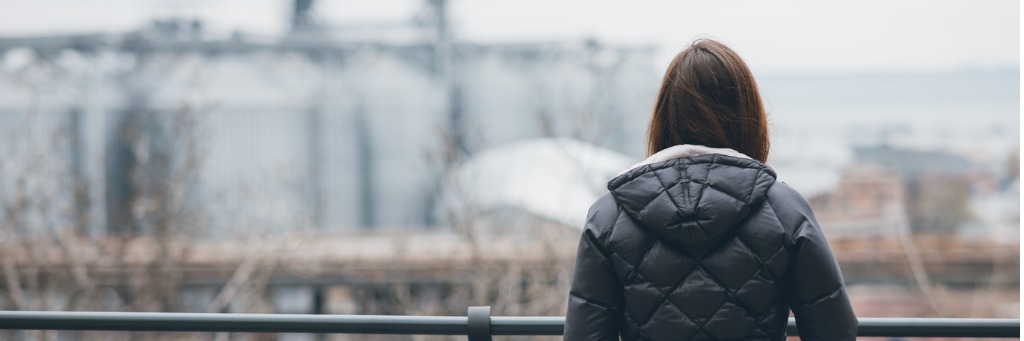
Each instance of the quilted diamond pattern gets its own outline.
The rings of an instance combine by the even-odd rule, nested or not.
[[[736,291],[734,297],[738,303],[745,307],[754,315],[765,315],[771,307],[782,293],[779,291],[774,279],[763,270],[761,270],[746,283],[743,287]]]
[[[593,205],[580,247],[566,320],[565,340],[614,340],[617,333],[625,340],[785,340],[786,321],[791,306],[802,334],[809,340],[853,340],[857,324],[845,293],[836,263],[805,201],[788,186],[776,184],[774,170],[757,161],[715,154],[708,154],[653,163],[630,170],[609,182],[609,193]]]
[[[730,302],[726,302],[703,328],[712,338],[719,340],[733,340],[742,339],[752,331],[756,327],[756,323],[755,319],[748,315],[744,309]]]
[[[653,284],[661,290],[666,291],[674,289],[686,276],[692,272],[693,268],[696,264],[693,260],[685,257],[680,257],[667,245],[663,243],[654,243],[644,260],[637,268],[637,271]],[[669,267],[665,267],[666,263]]]
[[[626,290],[634,294],[630,296],[630,300],[625,303],[625,313],[629,315],[631,319],[639,323],[643,324],[649,321],[651,317],[665,301],[663,293],[651,284],[640,279],[636,283],[625,285]]]
[[[728,297],[718,284],[715,283],[714,279],[703,270],[699,269],[689,275],[679,288],[671,292],[668,298],[671,302],[682,310],[686,315],[703,324],[725,303]]]
[[[755,258],[738,238],[730,238],[724,241],[722,247],[709,254],[707,257],[699,262],[713,277],[717,279],[717,283],[727,289],[735,291],[743,287],[752,276],[761,268]]]
[[[644,327],[645,331],[649,334],[656,335],[676,335],[682,339],[686,339],[700,331],[700,327],[692,322],[680,311],[679,307],[671,303],[665,302],[656,310],[654,315]]]
[[[763,208],[764,195],[774,180],[774,172],[762,164],[747,160],[709,155],[668,161],[660,165],[645,166],[612,181],[609,188],[620,208],[611,240],[617,272],[624,279],[625,313],[639,333],[645,335],[677,335],[681,340],[694,339],[721,340],[742,339],[748,335],[767,335],[778,331],[769,329],[761,322],[779,295],[779,288],[773,274],[782,269],[769,269],[770,260],[783,259],[778,255],[785,254],[784,231],[772,214]],[[754,224],[740,224],[745,219]]]

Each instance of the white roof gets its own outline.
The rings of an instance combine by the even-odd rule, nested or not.
[[[485,212],[496,209],[515,208],[562,224],[582,228],[589,208],[600,196],[607,192],[607,182],[636,161],[628,156],[576,140],[544,138],[520,141],[486,150],[477,154],[458,168],[445,191],[444,203],[457,212]]]
[[[566,225],[582,228],[589,208],[599,197],[607,192],[607,182],[637,161],[629,156],[580,141],[569,139],[543,138],[519,141],[482,151],[458,167],[444,189],[443,205],[459,214],[485,214],[490,211],[512,208]],[[826,145],[820,144],[795,145],[793,150],[785,150],[772,167],[779,172],[779,179],[788,183],[807,197],[831,191],[838,184],[842,168],[850,163],[850,152],[833,144]]]

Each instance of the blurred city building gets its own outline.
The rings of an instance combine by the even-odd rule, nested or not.
[[[0,38],[0,156],[0,220],[5,226],[0,309],[52,309],[375,314],[461,314],[467,305],[494,305],[496,314],[562,314],[576,244],[588,206],[605,191],[604,183],[644,155],[643,136],[661,76],[653,63],[655,47],[611,45],[596,40],[489,44],[460,42],[450,28],[447,0],[429,0],[409,21],[348,24],[319,21],[313,0],[289,1],[290,32],[280,38],[266,39],[237,32],[227,37],[209,36],[200,20],[170,16],[128,33],[92,33]],[[1019,305],[1019,70],[922,74],[768,75],[758,78],[770,112],[774,140],[770,164],[811,202],[845,271],[857,311],[863,316],[1016,316]],[[898,298],[899,311],[887,307]]]

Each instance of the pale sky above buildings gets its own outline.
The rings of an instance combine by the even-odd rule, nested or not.
[[[996,69],[1019,68],[1020,48],[1020,2],[1015,0],[951,0],[907,1],[896,0],[783,1],[561,0],[450,0],[453,29],[458,40],[481,42],[574,41],[591,37],[607,43],[654,44],[662,48],[659,59],[665,62],[686,43],[699,36],[723,40],[739,52],[757,72],[921,72],[966,69]],[[197,17],[203,19],[209,31],[226,34],[237,31],[270,38],[282,34],[287,28],[289,0],[55,0],[8,2],[0,9],[0,36],[21,36],[59,33],[124,32],[141,26],[153,19],[171,16]],[[365,22],[401,22],[423,12],[426,0],[320,0],[317,14],[321,22],[342,27]]]

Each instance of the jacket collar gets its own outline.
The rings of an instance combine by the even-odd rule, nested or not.
[[[633,169],[646,165],[670,160],[679,158],[696,156],[710,154],[718,154],[747,159],[752,159],[748,156],[729,148],[713,148],[701,145],[682,144],[684,145],[676,145],[662,150],[654,154],[642,161],[619,173],[621,175]]]

